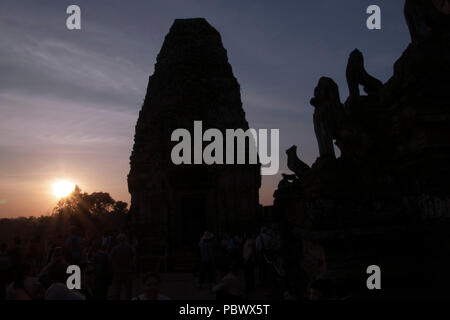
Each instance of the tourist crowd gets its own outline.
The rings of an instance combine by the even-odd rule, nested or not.
[[[149,273],[139,266],[139,249],[137,240],[132,235],[116,232],[105,234],[99,237],[85,238],[79,230],[71,228],[69,234],[41,241],[39,236],[24,243],[20,237],[16,237],[11,245],[0,244],[0,300],[168,300],[169,298],[160,293],[161,279],[158,272],[166,272],[171,269],[167,249],[160,258],[156,267]],[[215,295],[217,300],[240,300],[250,298],[260,291],[259,299],[296,299],[297,295],[286,289],[283,265],[272,249],[277,246],[277,241],[270,229],[263,226],[258,234],[226,235],[219,238],[206,230],[198,242],[198,263],[193,269],[197,282],[197,290],[211,290]],[[327,298],[328,283],[318,281],[311,285],[309,298],[314,299],[322,299]],[[67,270],[73,264],[80,268],[80,288],[69,289],[66,281],[71,273]]]

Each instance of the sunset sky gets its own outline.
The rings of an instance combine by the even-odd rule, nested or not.
[[[174,18],[204,17],[220,32],[234,73],[240,83],[244,109],[251,128],[280,128],[280,174],[264,178],[260,194],[262,204],[270,204],[281,173],[287,171],[285,150],[293,144],[298,145],[299,156],[310,165],[319,156],[312,121],[313,108],[308,104],[320,76],[331,76],[339,85],[342,102],[347,98],[348,91],[345,79],[345,69],[349,52],[358,47],[365,56],[366,70],[384,82],[392,75],[393,62],[398,59],[410,40],[403,14],[403,1],[381,0],[375,1],[353,0],[329,0],[303,1],[187,0],[169,1],[55,0],[51,1],[1,0],[0,5],[0,218],[48,214],[57,200],[52,191],[52,182],[62,179],[72,180],[87,192],[108,191],[114,199],[129,202],[126,178],[129,170],[129,158],[133,144],[134,127],[146,92],[148,76],[152,74],[157,55]],[[71,3],[81,6],[82,31],[66,30],[66,9]],[[372,4],[380,5],[382,12],[382,30],[369,31],[366,27],[366,8]]]

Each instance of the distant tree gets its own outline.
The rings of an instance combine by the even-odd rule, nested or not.
[[[60,199],[53,211],[54,214],[68,213],[69,214],[101,215],[110,213],[125,214],[129,211],[127,209],[128,203],[121,201],[116,201],[111,197],[109,193],[103,192],[95,192],[90,194],[83,192],[79,186],[76,186],[73,192],[67,197]]]
[[[91,236],[101,237],[104,231],[119,230],[126,230],[128,213],[128,203],[121,201],[115,201],[107,192],[95,192],[90,194],[83,192],[79,186],[76,186],[74,190],[70,195],[59,200],[56,206],[53,208],[52,215],[48,216],[34,217],[24,217],[0,219],[0,243],[5,242],[11,244],[14,237],[19,236],[25,241],[30,240],[38,236],[42,238],[50,238],[65,235],[72,226],[76,226],[80,230]]]
[[[84,201],[86,202],[91,214],[98,215],[112,212],[116,203],[116,202],[108,193],[100,192],[95,192],[89,195],[85,194]]]
[[[59,217],[57,224],[62,230],[67,230],[69,226],[76,226],[80,229],[86,230],[90,232],[97,232],[102,229],[123,229],[126,224],[126,218],[128,211],[128,203],[121,201],[116,201],[111,197],[109,193],[103,192],[95,192],[90,194],[83,192],[79,186],[76,186],[73,192],[68,196],[59,201],[53,210],[53,215]]]
[[[120,201],[116,201],[114,205],[114,212],[118,214],[124,214],[128,213],[128,204],[126,202]]]

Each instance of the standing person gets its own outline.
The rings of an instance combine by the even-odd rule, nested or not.
[[[166,242],[161,252],[161,254],[158,260],[157,268],[156,269],[159,273],[164,272],[164,273],[167,272],[168,269],[167,264],[169,253],[169,246],[168,242]]]
[[[215,256],[214,247],[214,236],[210,231],[206,231],[203,235],[199,242],[200,256],[200,267],[199,284],[199,288],[201,288],[205,282],[210,283],[215,283],[215,277],[214,260]]]
[[[53,237],[51,237],[47,239],[45,255],[44,260],[44,266],[50,263],[52,255],[54,250],[57,246],[56,245]]]
[[[69,235],[66,240],[67,257],[67,261],[71,264],[75,264],[78,265],[82,261],[83,247],[85,240],[79,236],[78,236],[76,227],[72,226],[69,231]]]
[[[59,270],[66,270],[68,265],[64,258],[63,251],[63,247],[55,247],[52,254],[50,261],[41,271],[39,275],[39,280],[42,285],[46,289],[52,285],[52,284],[58,280],[53,277],[55,276],[60,276]]]
[[[37,274],[41,268],[42,266],[42,260],[44,255],[44,251],[41,243],[41,239],[39,235],[36,235],[29,243],[28,245],[27,254],[26,260],[30,263],[31,267],[31,273],[33,274]]]
[[[94,287],[95,281],[95,270],[96,272],[94,265],[90,262],[83,262],[80,267],[81,271],[81,288],[79,291],[85,298],[87,300],[98,300],[102,298],[95,295]]]
[[[121,297],[122,290],[125,289],[125,295],[124,299],[127,300],[131,299],[132,289],[132,281],[134,254],[132,248],[128,243],[127,238],[125,234],[120,234],[117,238],[118,244],[112,249],[111,254],[111,258],[113,270],[113,278],[110,298],[113,300],[119,300]]]
[[[54,264],[50,270],[49,269],[50,274],[49,278],[53,281],[52,282],[45,292],[44,299],[47,300],[86,300],[85,296],[77,290],[72,290],[67,287],[67,275],[66,271],[67,267],[62,264]]]
[[[255,241],[252,235],[246,234],[245,236],[245,240],[243,248],[244,275],[246,288],[247,293],[248,292],[254,289],[255,279],[255,268],[256,252],[255,254],[256,246]]]
[[[236,234],[230,239],[229,246],[229,257],[230,261],[236,262],[240,262],[242,258],[242,249],[243,241],[240,235]]]
[[[106,250],[109,254],[111,247],[111,239],[110,232],[108,231],[106,231],[102,239],[102,247],[106,248]]]
[[[6,287],[11,281],[12,270],[12,266],[10,258],[7,252],[7,247],[6,243],[2,243],[0,246],[0,300],[5,300],[5,293]]]
[[[63,248],[64,246],[64,237],[60,234],[55,237],[53,237],[49,239],[47,244],[46,255],[44,265],[46,265],[51,262],[55,248]]]
[[[269,255],[269,250],[272,238],[269,228],[263,226],[260,233],[256,239],[255,247],[256,245],[258,276],[260,284],[261,285],[266,287],[268,279],[269,265],[267,259],[267,255]]]
[[[16,270],[14,270],[14,278],[12,283],[7,287],[6,292],[6,300],[28,300],[41,299],[43,295],[43,289],[37,278],[31,275],[32,271],[31,265],[28,263],[24,263]]]
[[[130,244],[132,249],[134,253],[134,258],[133,263],[134,273],[138,273],[139,271],[139,262],[137,257],[139,248],[139,242],[137,236],[136,236],[133,234],[131,234],[130,237]]]
[[[111,261],[109,256],[107,252],[107,247],[99,241],[94,244],[94,251],[92,257],[92,262],[95,270],[94,285],[94,294],[98,299],[102,300],[106,300],[109,286],[111,281],[112,274],[111,265]]]
[[[24,248],[22,244],[22,241],[19,235],[14,238],[14,244],[12,248],[8,251],[9,258],[12,266],[12,270],[18,270],[21,266],[24,261],[25,256],[24,252]]]

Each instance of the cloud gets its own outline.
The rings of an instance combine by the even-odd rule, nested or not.
[[[2,0],[0,5],[0,193],[9,203],[2,206],[1,216],[29,208],[31,213],[41,213],[50,207],[50,200],[37,196],[23,204],[21,192],[37,193],[42,188],[41,181],[57,175],[73,175],[89,189],[110,191],[118,199],[128,200],[126,180],[135,124],[145,94],[148,79],[165,36],[174,18],[205,17],[220,32],[235,75],[241,85],[243,103],[249,125],[255,128],[280,128],[280,171],[285,170],[286,159],[284,150],[294,144],[299,145],[299,155],[306,163],[313,163],[318,152],[312,124],[313,109],[308,105],[316,83],[322,75],[331,76],[339,85],[342,99],[346,98],[345,67],[348,53],[358,46],[365,54],[368,70],[384,80],[390,76],[393,62],[401,53],[409,39],[405,23],[399,28],[403,10],[400,2],[383,0],[379,3],[383,10],[383,31],[376,34],[365,29],[365,5],[343,0],[338,8],[330,1],[253,1],[153,1],[135,0],[132,5],[123,1],[97,0],[78,0],[82,13],[82,32],[71,32],[65,29],[66,8],[71,2],[67,0],[56,1]],[[265,204],[269,203],[280,176],[264,177],[261,192]]]
[[[61,99],[44,96],[26,95],[15,93],[0,93],[0,106],[2,110],[0,121],[0,145],[4,146],[63,145],[67,147],[82,146],[89,148],[89,146],[103,147],[113,145],[130,143],[133,134],[134,124],[137,118],[137,105],[135,111],[119,111],[124,109],[113,105],[102,105],[85,103],[81,105],[66,99]]]
[[[0,23],[2,29],[0,61],[0,69],[7,72],[0,72],[0,92],[19,91],[25,94],[50,94],[54,97],[64,98],[79,102],[94,101],[115,104],[122,102],[122,108],[133,108],[139,96],[140,101],[144,99],[148,72],[145,67],[127,57],[123,48],[133,49],[135,42],[119,38],[120,46],[99,46],[99,39],[111,38],[110,32],[101,29],[85,33],[82,42],[78,37],[73,38],[66,33],[64,37],[60,32],[47,32],[23,27],[19,21],[13,20],[6,22]]]

